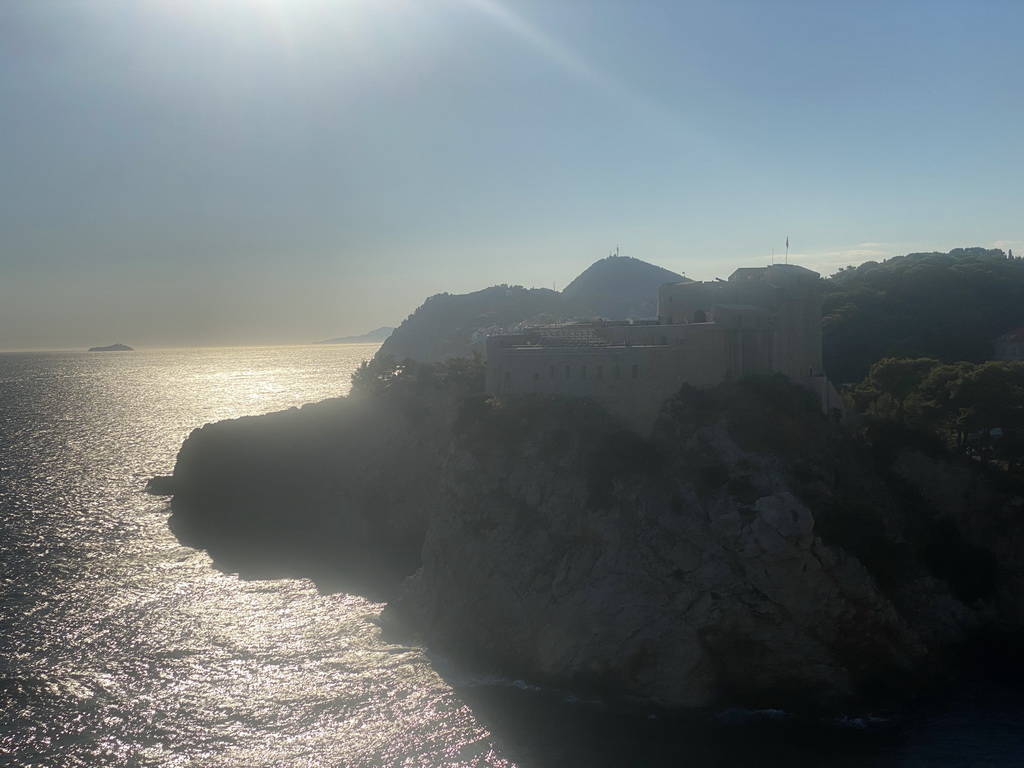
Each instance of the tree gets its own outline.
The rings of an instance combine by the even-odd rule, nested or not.
[[[874,364],[865,379],[850,392],[856,408],[867,416],[869,422],[894,424],[913,431],[932,434],[957,451],[976,450],[985,456],[999,458],[1012,467],[1024,459],[1024,362],[989,361],[979,364],[964,362],[942,364],[933,359],[888,359]]]

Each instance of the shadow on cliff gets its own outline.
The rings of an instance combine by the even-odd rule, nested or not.
[[[906,446],[881,469],[867,446],[820,414],[812,394],[777,377],[757,377],[705,391],[686,388],[668,403],[649,440],[629,433],[592,403],[548,397],[524,397],[481,403],[474,422],[458,436],[445,467],[445,479],[424,545],[422,566],[385,613],[420,631],[428,645],[477,669],[615,700],[656,701],[671,709],[729,705],[837,712],[930,696],[949,669],[949,654],[980,630],[1018,628],[1020,570],[1007,500],[967,471]]]
[[[483,362],[478,358],[429,365],[378,357],[356,371],[351,395],[276,413],[209,424],[192,432],[180,450],[173,474],[161,490],[173,492],[170,527],[183,544],[207,550],[218,568],[249,578],[303,577],[312,579],[322,591],[346,591],[385,601],[395,594],[400,581],[419,567],[420,551],[439,486],[460,403],[470,394],[483,390]]]
[[[376,602],[386,602],[398,595],[402,581],[419,567],[421,541],[413,538],[406,542],[334,539],[322,535],[314,529],[303,530],[262,528],[256,531],[227,530],[193,525],[185,520],[195,512],[179,502],[170,521],[170,528],[181,544],[207,551],[217,570],[248,580],[267,580],[297,578],[310,579],[322,594],[343,593],[356,594]]]
[[[987,625],[1019,626],[1022,563],[1013,544],[1021,536],[1000,496],[936,457],[898,450],[880,470],[867,448],[821,415],[810,394],[777,378],[748,380],[705,391],[686,389],[668,403],[650,439],[631,434],[595,404],[575,398],[523,397],[500,401],[482,396],[482,360],[454,360],[434,366],[379,358],[359,369],[351,396],[274,414],[209,425],[193,432],[182,447],[174,472],[171,527],[184,543],[208,549],[218,567],[252,578],[309,577],[324,591],[342,590],[392,602],[383,619],[413,629],[433,648],[485,671],[593,694],[606,701],[649,701],[674,710],[728,705],[843,710],[850,702],[883,701],[927,690],[945,651]],[[512,697],[471,688],[465,696],[501,733],[531,721]],[[647,724],[630,719],[630,732],[643,735]]]

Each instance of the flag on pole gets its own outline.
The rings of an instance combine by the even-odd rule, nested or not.
[[[786,247],[788,250],[789,244],[788,235],[786,238]]]

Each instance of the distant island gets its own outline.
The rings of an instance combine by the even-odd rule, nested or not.
[[[381,327],[362,335],[341,337],[314,342],[316,344],[343,344],[366,343],[380,343],[386,340],[392,333],[395,329],[392,327]]]
[[[116,343],[108,346],[101,346],[89,348],[88,352],[135,351],[132,347],[120,343]]]

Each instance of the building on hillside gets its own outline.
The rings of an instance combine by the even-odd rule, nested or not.
[[[728,280],[666,284],[660,288],[656,321],[605,321],[533,328],[518,334],[487,338],[487,392],[496,395],[526,393],[562,394],[590,397],[643,433],[651,427],[664,401],[686,384],[706,388],[753,373],[781,373],[816,392],[824,412],[841,419],[844,414],[842,400],[822,372],[819,274],[795,265],[774,265],[766,267],[737,269]]]
[[[1002,334],[996,338],[994,343],[995,349],[994,359],[1001,361],[1013,361],[1024,360],[1024,328],[1017,328],[1019,329]]]

